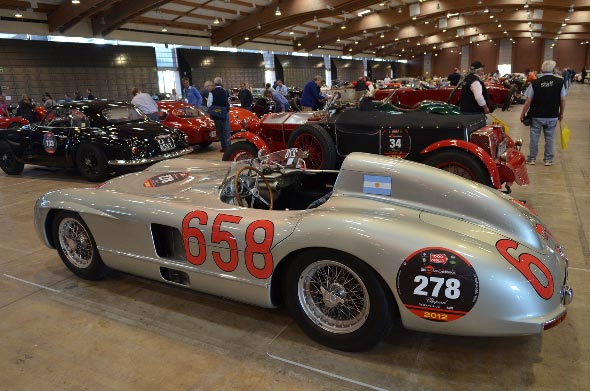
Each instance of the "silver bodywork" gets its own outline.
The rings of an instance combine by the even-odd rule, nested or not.
[[[266,307],[275,307],[270,287],[278,282],[273,275],[258,279],[251,271],[262,270],[270,258],[255,251],[250,266],[246,265],[247,248],[252,242],[263,243],[270,233],[268,228],[246,231],[254,222],[266,221],[273,225],[271,255],[274,270],[301,249],[318,248],[335,249],[352,255],[371,266],[381,277],[395,299],[402,322],[406,328],[438,333],[482,336],[534,334],[543,331],[543,326],[564,316],[567,299],[567,260],[543,223],[526,208],[500,192],[437,169],[409,161],[353,152],[345,159],[328,201],[315,209],[299,210],[264,210],[241,207],[221,201],[219,189],[232,163],[176,159],[159,163],[146,170],[110,180],[102,188],[61,190],[48,193],[39,199],[35,207],[35,223],[38,235],[50,247],[55,247],[50,235],[52,210],[60,209],[78,212],[93,234],[103,262],[111,268],[163,282],[179,283],[189,288]],[[452,322],[429,318],[431,312],[420,310],[414,313],[400,292],[400,285],[410,258],[437,248],[430,261],[439,262],[440,252],[446,250],[476,273],[477,284],[470,308]],[[198,228],[206,241],[207,258],[199,266],[187,261],[184,248],[164,257],[159,256],[153,238],[154,224],[183,231],[183,220],[192,210],[208,216],[207,222],[191,220],[184,227]],[[214,220],[221,215],[238,216],[239,223],[222,222],[217,229],[230,235],[237,245],[239,263],[231,272],[223,271],[218,260],[213,259],[212,253],[216,251],[224,262],[232,257],[228,241],[211,242]],[[144,187],[148,179],[171,172],[189,173],[183,180],[157,187]],[[391,195],[378,195],[366,189],[367,177],[390,178]],[[163,278],[162,268],[184,272],[189,277],[180,283]],[[528,274],[501,254],[499,243],[516,244],[507,250],[508,256],[520,265],[527,264]],[[198,253],[198,245],[188,240],[190,253]],[[447,285],[449,296],[464,293]],[[422,294],[417,286],[413,293]]]

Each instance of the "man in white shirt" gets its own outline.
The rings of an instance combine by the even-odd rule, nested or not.
[[[133,98],[130,102],[134,105],[144,113],[145,113],[148,118],[153,121],[158,121],[158,106],[149,94],[141,91],[137,86],[132,89]]]

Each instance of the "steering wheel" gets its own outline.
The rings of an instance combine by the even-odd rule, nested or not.
[[[257,168],[250,166],[245,166],[238,170],[234,177],[234,183],[235,199],[239,206],[253,207],[255,200],[257,199],[267,206],[269,211],[273,209],[273,198],[271,186],[262,172]],[[262,180],[268,192],[269,200],[265,200],[258,190],[258,184],[260,179]],[[244,203],[246,197],[250,197],[250,205]],[[248,171],[245,174],[244,171]]]

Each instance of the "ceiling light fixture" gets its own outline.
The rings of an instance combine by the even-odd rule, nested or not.
[[[484,10],[484,13],[489,13],[489,10],[487,6]]]
[[[525,9],[529,7],[528,3],[526,2],[525,1],[524,7]]]
[[[213,22],[213,24],[219,24],[220,22],[218,18],[216,17]]]
[[[340,27],[342,30],[347,28],[346,25],[343,25]]]
[[[299,47],[302,45],[301,42],[298,42],[297,45]]]
[[[73,4],[77,4],[75,5],[80,4],[80,0],[72,0],[71,3]]]
[[[281,16],[282,14],[280,9],[278,5],[275,11],[275,16]]]
[[[17,18],[22,18],[23,16],[19,9],[17,9],[15,15],[13,15]]]
[[[370,13],[372,11],[368,10],[362,10],[364,11],[360,11],[357,15],[360,17],[361,17],[365,15]]]
[[[383,32],[380,34],[380,38],[385,38],[385,36]]]
[[[162,27],[161,31],[163,32],[167,32],[168,31],[166,27],[164,27],[166,26]]]
[[[402,13],[402,8],[401,5],[398,9],[398,13]]]
[[[337,40],[335,41],[340,42],[341,41],[340,37],[337,37]]]
[[[248,41],[250,39],[249,36],[245,36],[244,39],[244,40]]]

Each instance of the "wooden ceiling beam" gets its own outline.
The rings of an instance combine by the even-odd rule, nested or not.
[[[275,3],[234,22],[228,26],[215,30],[212,35],[212,44],[219,44],[231,38],[233,45],[237,46],[245,42],[245,37],[253,38],[264,35],[272,31],[313,20],[314,17],[318,18],[329,17],[336,13],[349,12],[373,5],[378,2],[375,0],[334,0],[330,1],[322,0],[300,0],[281,3],[279,5],[282,15],[278,16],[274,15],[278,4]]]
[[[112,5],[116,1],[110,0],[87,0],[75,5],[68,1],[63,2],[60,6],[48,15],[48,27],[50,32],[58,32],[63,33],[80,21],[85,18],[90,17],[96,13]]]
[[[110,8],[98,14],[95,14],[91,19],[91,23],[94,36],[105,36],[118,28],[122,25],[147,12],[162,6],[170,2],[172,0],[125,0],[123,1],[119,1]]]

